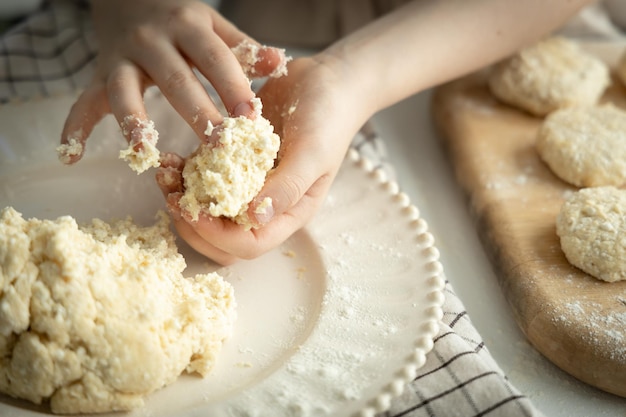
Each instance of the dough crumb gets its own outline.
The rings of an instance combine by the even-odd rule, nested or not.
[[[121,125],[123,136],[130,138],[129,145],[127,149],[120,151],[119,158],[124,160],[129,163],[130,168],[139,174],[144,172],[150,168],[159,166],[160,158],[160,153],[156,146],[158,141],[159,135],[152,120],[144,120],[133,115],[125,116],[125,118]]]
[[[185,279],[182,274],[186,266],[183,256],[178,253],[167,215],[160,211],[155,226],[139,227],[129,218],[111,223],[96,219],[80,227],[74,218],[66,215],[55,220],[26,219],[10,206],[0,211],[0,386],[0,392],[38,404],[48,401],[52,412],[65,414],[122,411],[142,406],[145,396],[175,381],[182,372],[208,374],[215,363],[223,341],[231,335],[236,314],[233,288],[216,273],[200,274]]]
[[[601,187],[584,188],[575,193],[563,204],[556,221],[556,230],[559,237],[562,250],[569,262],[597,279],[609,282],[626,280],[626,202],[626,191],[611,186]]]
[[[235,117],[226,117],[221,125],[216,127],[217,141],[201,144],[186,162],[183,171],[185,191],[180,200],[180,207],[191,215],[192,220],[197,221],[201,212],[216,217],[223,216],[229,218],[248,229],[259,226],[249,218],[247,211],[249,204],[262,188],[269,171],[273,168],[280,144],[280,137],[274,133],[271,123],[261,115],[262,104],[259,98],[253,98],[252,103],[257,115],[253,121],[243,116]],[[257,207],[264,213],[271,209],[271,199],[266,199]]]
[[[258,78],[259,76],[255,68],[255,66],[261,59],[259,55],[261,48],[260,46],[248,40],[244,40],[236,46],[230,49],[236,57],[244,72],[248,78]],[[285,57],[285,49],[278,49],[283,58],[280,63],[269,75],[269,77],[278,78],[287,75],[287,63],[291,61],[291,57]]]
[[[64,164],[70,164],[73,158],[82,155],[84,149],[83,145],[78,138],[82,136],[82,132],[80,131],[69,137],[67,143],[59,145],[56,149],[57,154],[60,161]]]
[[[488,80],[488,86],[493,95],[503,102],[538,116],[544,116],[560,108],[582,105],[595,105],[610,82],[610,73],[607,65],[599,59],[587,53],[575,42],[563,37],[551,37],[523,50],[494,66]]]

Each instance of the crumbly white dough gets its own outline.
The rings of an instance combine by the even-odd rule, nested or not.
[[[173,382],[184,371],[207,375],[213,366],[224,339],[230,336],[236,315],[233,288],[215,272],[184,279],[185,260],[176,250],[174,238],[168,227],[168,216],[161,212],[155,226],[141,228],[128,219],[110,224],[97,220],[80,227],[69,215],[53,220],[25,219],[11,207],[0,211],[0,392],[37,403],[48,400],[54,413],[92,413],[131,409],[142,405],[144,396]]]
[[[579,187],[587,187],[609,185],[622,186],[626,181],[626,112],[612,105],[608,104],[600,106],[568,108],[555,111],[546,118],[539,129],[537,139],[537,149],[541,157],[556,175],[565,181]]]
[[[610,82],[610,73],[607,65],[599,59],[587,53],[576,43],[563,37],[551,37],[523,50],[494,66],[488,80],[488,85],[493,95],[504,102],[538,116],[543,116],[561,108],[580,105],[595,105]]]
[[[126,117],[121,125],[122,131],[124,135],[131,138],[128,148],[120,151],[119,158],[124,160],[129,163],[130,168],[139,174],[144,172],[152,167],[158,167],[160,162],[160,152],[156,146],[159,136],[158,132],[155,128],[154,122],[150,120],[142,120],[135,116],[131,115]],[[132,125],[132,130],[128,127]]]
[[[556,221],[556,228],[564,254],[570,263],[598,279],[610,282],[626,280],[626,191],[611,186],[601,187],[584,188],[573,194],[563,205]]]
[[[66,144],[59,145],[56,149],[57,154],[60,161],[65,164],[69,164],[73,158],[82,154],[84,146],[83,145],[78,138],[80,134],[78,132],[76,136],[69,137]]]
[[[244,72],[248,78],[254,78],[258,76],[255,67],[256,63],[260,61],[259,52],[261,48],[257,45],[248,40],[244,40],[231,49],[241,66]],[[287,68],[286,64],[292,59],[289,57],[285,57],[281,63],[269,75],[270,77],[275,78],[281,77],[287,75]],[[279,51],[284,54],[284,48]]]
[[[280,137],[274,133],[271,123],[261,115],[261,102],[257,97],[253,101],[256,113],[254,120],[243,117],[226,117],[221,125],[216,130],[218,137],[217,142],[202,144],[186,162],[183,171],[185,192],[180,201],[180,206],[190,214],[193,220],[197,220],[200,213],[204,212],[214,217],[225,216],[249,229],[256,226],[247,215],[249,204],[262,188],[268,172],[273,168],[280,144]],[[262,207],[266,208],[271,205],[271,201],[264,200]]]

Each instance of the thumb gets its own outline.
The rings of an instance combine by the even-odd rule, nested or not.
[[[264,225],[277,218],[287,216],[294,217],[301,226],[312,216],[320,205],[332,182],[333,175],[326,171],[320,169],[320,164],[314,163],[315,158],[309,158],[292,156],[283,158],[277,168],[270,173],[262,190],[251,203],[248,212],[249,217],[259,225]]]

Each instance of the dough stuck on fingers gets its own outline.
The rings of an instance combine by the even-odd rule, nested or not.
[[[259,53],[262,47],[255,44],[248,40],[244,40],[231,49],[241,66],[246,76],[250,79],[259,77],[255,66],[261,59]],[[284,57],[285,51],[284,49],[277,49],[283,56],[281,63],[268,75],[269,77],[276,78],[287,75],[287,63],[292,59],[289,57]]]
[[[207,375],[215,364],[223,341],[231,335],[236,315],[233,287],[216,273],[200,274],[187,278],[182,275],[187,263],[176,247],[175,238],[169,227],[169,217],[161,211],[154,226],[140,227],[128,219],[110,223],[95,219],[89,224],[79,226],[70,215],[55,220],[25,219],[14,208],[6,207],[0,214],[0,352],[0,392],[38,404],[49,400],[52,412],[65,414],[92,413],[128,410],[142,406],[145,396],[173,382],[184,372]]]
[[[64,164],[68,165],[74,160],[79,157],[83,154],[84,148],[83,144],[79,138],[82,135],[81,132],[77,132],[76,134],[69,137],[67,143],[59,145],[56,149],[57,154],[60,161]]]
[[[599,106],[566,108],[551,113],[542,123],[537,136],[537,149],[540,156],[557,176],[570,184],[580,187],[604,186],[609,185],[620,186],[626,184],[626,111],[610,104]]]
[[[522,50],[516,54],[494,66],[488,80],[488,86],[493,95],[503,102],[538,116],[544,116],[558,109],[573,106],[586,106],[595,105],[610,82],[610,72],[608,66],[601,60],[587,53],[576,43],[563,37],[550,37]]]
[[[556,220],[556,230],[560,240],[561,247],[568,261],[573,265],[600,280],[611,282],[626,280],[626,246],[624,240],[626,233],[626,191],[611,186],[601,187],[584,188],[576,192],[564,203]]]
[[[128,148],[119,152],[119,158],[125,160],[136,173],[140,174],[152,167],[158,167],[160,162],[160,153],[156,145],[158,141],[159,135],[152,120],[143,120],[134,115],[130,115],[125,117],[121,124],[122,132],[126,138],[130,138]]]
[[[259,98],[253,98],[252,103],[257,116],[252,120],[243,116],[235,117],[226,117],[221,125],[215,128],[216,142],[202,143],[186,162],[182,173],[185,191],[180,200],[180,207],[190,215],[193,221],[197,221],[201,212],[216,217],[225,216],[248,229],[259,226],[249,218],[247,211],[250,203],[263,187],[267,174],[273,167],[280,145],[280,140],[269,121],[261,115],[262,104]],[[271,210],[271,199],[267,198],[257,207],[257,210]],[[210,125],[207,130],[212,130]]]

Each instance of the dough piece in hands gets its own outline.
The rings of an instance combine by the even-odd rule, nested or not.
[[[11,207],[0,211],[0,392],[37,403],[49,400],[54,413],[95,413],[133,409],[142,405],[144,396],[173,382],[184,371],[207,375],[214,364],[224,339],[231,335],[236,314],[233,288],[215,272],[184,279],[185,260],[176,249],[174,235],[170,232],[168,216],[160,211],[158,222],[153,226],[141,228],[128,219],[109,224],[97,219],[84,226],[78,226],[73,218],[66,216],[53,220],[25,219]]]
[[[584,188],[573,194],[563,205],[557,218],[556,228],[564,254],[570,263],[598,279],[609,282],[626,280],[626,213],[626,191],[611,186],[601,187]]]
[[[144,120],[132,115],[126,117],[121,125],[122,131],[125,136],[130,138],[129,146],[125,149],[119,152],[119,158],[125,160],[136,173],[140,174],[152,167],[158,167],[160,163],[160,152],[156,146],[159,136],[152,120]],[[135,126],[131,129],[130,130],[130,126]]]
[[[202,144],[188,159],[182,172],[185,191],[180,200],[180,207],[192,216],[193,221],[198,219],[201,212],[216,217],[222,216],[227,217],[249,229],[257,225],[249,219],[247,212],[250,203],[263,187],[267,174],[273,167],[280,145],[280,137],[274,133],[271,123],[261,115],[261,100],[254,97],[253,102],[256,115],[254,120],[243,117],[226,117],[221,125],[216,130],[218,141]],[[267,198],[258,206],[262,209],[271,211],[271,199]],[[211,135],[213,126],[208,126],[207,135]]]
[[[582,50],[579,45],[563,37],[551,37],[522,50],[513,56],[495,65],[488,79],[489,88],[493,95],[503,102],[542,117],[560,108],[581,105],[595,105],[610,82],[610,70],[604,62]]]
[[[555,174],[565,181],[579,187],[588,187],[608,185],[622,186],[626,181],[626,112],[612,105],[608,104],[600,106],[567,108],[552,113],[545,119],[538,132],[537,147],[539,154]]]

